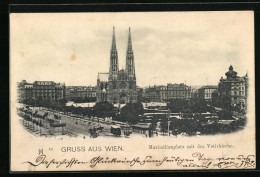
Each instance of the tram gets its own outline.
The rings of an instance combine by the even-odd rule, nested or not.
[[[121,136],[121,129],[119,125],[112,125],[111,128],[111,133],[115,135],[116,136]]]

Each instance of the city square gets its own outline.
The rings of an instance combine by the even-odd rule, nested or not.
[[[225,78],[221,77],[218,84],[214,85],[206,85],[196,89],[183,83],[178,84],[174,83],[169,83],[166,85],[156,85],[142,88],[137,86],[135,70],[134,54],[132,46],[131,30],[129,27],[128,36],[126,62],[125,69],[119,70],[118,61],[118,55],[116,43],[115,27],[113,27],[112,38],[112,43],[110,53],[110,63],[109,72],[98,72],[97,86],[68,86],[64,83],[56,83],[53,81],[36,81],[28,84],[26,80],[17,83],[18,90],[18,102],[24,104],[18,109],[19,115],[23,118],[23,124],[28,129],[33,132],[35,126],[39,129],[38,134],[46,136],[59,134],[63,135],[74,136],[83,135],[83,137],[88,136],[95,138],[99,136],[115,136],[130,137],[134,134],[138,134],[144,137],[167,136],[177,137],[178,135],[187,136],[199,136],[205,134],[230,133],[242,129],[246,123],[246,113],[248,80],[247,73],[244,77],[237,76],[237,73],[230,64]]]

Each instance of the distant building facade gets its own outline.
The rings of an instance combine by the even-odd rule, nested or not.
[[[157,102],[161,101],[160,96],[160,90],[159,86],[152,86],[150,87],[149,85],[149,87],[145,89],[145,100],[151,102]]]
[[[166,86],[159,86],[159,90],[160,98],[161,101],[166,100],[168,96],[168,87]]]
[[[247,98],[248,82],[248,78],[247,73],[245,76],[241,77],[237,76],[237,72],[234,71],[232,66],[230,64],[229,71],[225,73],[226,77],[225,80],[222,76],[218,85],[218,96],[220,100],[224,101],[224,100],[229,102],[230,105],[234,106],[238,106],[242,109],[246,108]]]
[[[18,99],[19,101],[28,100],[32,101],[33,100],[44,99],[55,100],[59,100],[63,98],[65,98],[65,84],[57,83],[56,83],[52,81],[36,81],[32,83],[29,83],[25,80],[21,81],[23,82],[18,83]]]
[[[186,84],[182,83],[180,84],[167,84],[167,99],[190,99],[191,97],[191,86],[187,86]]]
[[[199,98],[207,101],[211,101],[212,99],[212,93],[216,91],[218,88],[218,86],[208,85],[206,86],[204,86],[198,89],[198,96]]]
[[[73,100],[71,101],[78,99],[89,99],[87,98],[94,100],[96,99],[96,87],[88,86],[70,86],[66,87],[66,92],[65,90],[66,95],[66,99],[69,100]]]
[[[26,99],[33,99],[31,98],[32,96],[32,83],[28,83],[26,80],[22,80],[22,81],[17,83],[17,99],[18,101],[22,101]]]
[[[191,97],[191,87],[182,83],[180,84],[167,84],[167,86],[163,85],[157,86],[150,86],[144,90],[146,100],[153,102],[159,102],[171,99],[190,99]]]
[[[139,101],[143,101],[144,99],[144,89],[140,87],[137,86],[136,88],[137,92],[137,100]]]
[[[114,104],[119,103],[126,104],[124,103],[133,102],[137,102],[137,98],[136,79],[135,71],[134,56],[132,47],[131,32],[129,27],[128,43],[126,59],[126,65],[125,70],[121,69],[120,71],[118,68],[118,55],[116,45],[115,33],[115,29],[113,27],[112,45],[110,53],[110,66],[109,73],[98,73],[97,84],[97,102],[102,101],[107,101]]]

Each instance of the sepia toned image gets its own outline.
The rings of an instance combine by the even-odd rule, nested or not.
[[[220,11],[190,12],[156,12],[44,13],[10,13],[10,103],[11,171],[99,171],[122,170],[185,170],[226,169],[252,169],[256,168],[255,157],[255,103],[254,38],[254,11]]]

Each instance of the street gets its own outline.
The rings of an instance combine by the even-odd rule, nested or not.
[[[95,130],[96,129],[100,127],[104,127],[103,130],[97,130],[98,136],[113,137],[117,137],[110,132],[112,122],[105,122],[103,118],[99,118],[99,123],[97,118],[93,118],[83,117],[85,118],[76,117],[48,109],[35,107],[31,109],[34,111],[38,110],[38,114],[43,114],[48,111],[48,116],[46,116],[50,119],[53,119],[60,123],[66,123],[66,125],[64,128],[64,134],[71,137],[79,137],[77,136],[84,137],[90,137],[89,129],[93,129],[95,126]],[[21,120],[22,123],[27,130],[32,133],[38,136],[38,135],[43,136],[51,136],[50,131],[50,124],[46,120],[42,121],[43,125],[41,128],[35,124],[34,124],[30,121]],[[137,133],[133,133],[133,134],[129,136],[140,136],[142,137],[146,135],[144,135]],[[54,119],[54,114],[59,115],[60,119]],[[124,137],[123,133],[122,135],[118,137]],[[40,118],[33,118],[37,120]]]

